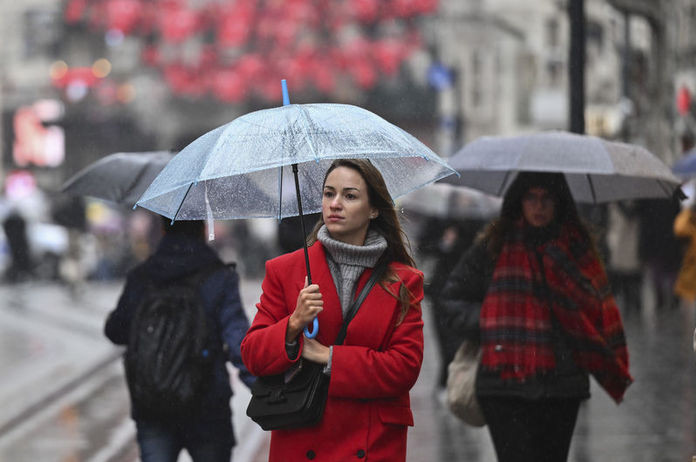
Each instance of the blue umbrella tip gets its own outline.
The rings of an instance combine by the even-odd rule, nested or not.
[[[286,79],[282,79],[281,81],[282,91],[283,101],[283,105],[286,106],[290,104],[288,89]]]

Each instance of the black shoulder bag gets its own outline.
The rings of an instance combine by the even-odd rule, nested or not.
[[[283,374],[259,377],[251,389],[252,398],[245,413],[265,430],[290,429],[315,425],[321,420],[328,395],[329,377],[322,372],[325,366],[308,360],[300,359],[296,364]],[[386,262],[380,262],[357,297],[350,306],[334,345],[341,345],[345,338],[348,325],[355,315],[367,295],[386,270],[388,266]]]

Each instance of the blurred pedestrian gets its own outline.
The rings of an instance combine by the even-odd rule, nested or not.
[[[696,298],[696,202],[693,202],[690,207],[682,209],[675,219],[673,227],[675,236],[686,240],[687,246],[674,287],[674,291],[684,302],[693,303]]]
[[[607,235],[608,257],[607,265],[609,278],[614,294],[625,309],[629,310],[640,311],[642,304],[642,285],[643,273],[638,253],[639,233],[639,227],[637,210],[635,203],[627,201],[609,204],[608,210],[609,215]]]
[[[491,223],[458,263],[447,282],[440,300],[450,316],[450,323],[463,337],[481,343],[482,357],[476,381],[476,391],[499,461],[565,461],[567,457],[580,403],[589,397],[589,372],[593,375],[615,401],[619,402],[631,380],[628,370],[628,357],[620,315],[611,295],[602,265],[593,242],[580,219],[564,177],[560,174],[521,172],[505,194],[500,218]]]
[[[303,247],[303,242],[309,236],[302,236],[302,224],[298,216],[284,218],[279,221],[277,229],[277,243],[281,253],[289,253]],[[306,232],[309,234],[315,225],[319,217],[319,213],[304,215],[303,219]]]
[[[126,345],[125,361],[131,399],[132,416],[136,423],[138,442],[142,461],[176,461],[182,449],[186,449],[194,461],[220,461],[229,462],[235,441],[231,418],[230,399],[233,394],[225,362],[230,361],[238,369],[240,379],[249,387],[254,381],[241,360],[240,345],[249,325],[240,300],[238,274],[224,264],[205,240],[205,224],[201,221],[178,221],[171,224],[169,219],[162,218],[163,237],[153,255],[130,271],[116,309],[109,315],[105,327],[105,335],[115,344]],[[194,383],[199,383],[193,404],[174,411],[175,402],[171,402],[171,409],[160,410],[136,397],[145,392],[142,379],[137,379],[128,364],[135,364],[134,352],[147,355],[143,347],[149,340],[141,337],[141,324],[156,315],[153,310],[171,308],[168,314],[174,319],[185,314],[184,309],[190,310],[185,316],[194,316],[195,305],[184,302],[182,288],[190,285],[202,311],[204,319],[196,324],[198,328],[179,326],[163,334],[170,342],[153,348],[158,354],[175,355],[175,340],[204,336],[202,358],[174,357],[176,364],[204,364],[194,372],[199,375]],[[159,319],[143,326],[156,336],[160,324],[165,324],[167,319]],[[163,375],[174,374],[173,370],[161,371]],[[150,372],[159,373],[156,363]],[[166,386],[164,379],[155,386]],[[178,298],[157,299],[168,295]],[[152,397],[158,398],[156,391]]]
[[[323,372],[329,376],[328,397],[322,419],[316,426],[271,432],[270,461],[292,461],[310,459],[329,461],[350,460],[393,461],[406,460],[407,427],[414,424],[408,393],[419,375],[423,351],[423,339],[420,303],[423,296],[423,277],[407,251],[392,200],[380,172],[367,160],[336,160],[329,167],[323,183],[322,214],[311,236],[309,252],[313,283],[307,286],[305,261],[302,249],[267,261],[263,289],[256,316],[242,346],[242,355],[249,370],[258,376],[276,375],[288,370],[302,358],[325,366]],[[353,298],[366,283],[379,261],[389,264],[387,271],[368,294],[348,328],[344,344],[332,346]],[[318,315],[320,329],[316,339],[303,338],[302,329]]]
[[[678,305],[678,298],[674,293],[674,287],[682,259],[683,253],[683,245],[674,234],[674,222],[681,209],[679,201],[675,199],[643,199],[636,201],[639,224],[639,256],[655,295],[656,309],[673,308]]]
[[[8,282],[19,282],[28,279],[31,275],[33,267],[31,252],[27,231],[26,221],[18,211],[12,210],[7,216],[3,222],[3,228],[10,252],[11,261],[5,275]]]
[[[458,221],[446,221],[433,253],[435,259],[432,274],[425,286],[425,294],[430,302],[433,323],[437,340],[440,363],[436,385],[438,390],[444,390],[447,382],[448,370],[448,365],[452,361],[461,341],[459,337],[448,325],[447,317],[439,303],[439,296],[451,272],[465,250],[471,246],[477,233],[485,222],[478,220],[473,219]],[[431,228],[435,234],[437,228]]]

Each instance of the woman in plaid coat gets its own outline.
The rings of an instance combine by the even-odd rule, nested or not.
[[[450,276],[440,297],[450,325],[463,337],[480,342],[482,354],[476,384],[476,393],[490,432],[499,461],[566,461],[580,403],[589,397],[589,374],[619,403],[632,379],[628,371],[628,356],[620,315],[610,291],[602,264],[587,230],[581,222],[563,174],[524,172],[519,174],[505,195],[500,218],[490,224],[473,246],[465,253]]]

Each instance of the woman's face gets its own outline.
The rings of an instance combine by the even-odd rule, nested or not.
[[[327,177],[323,191],[322,208],[323,220],[332,238],[354,245],[363,245],[370,220],[376,217],[378,212],[369,202],[367,185],[360,173],[349,167],[336,167]]]
[[[540,187],[532,187],[522,196],[522,210],[524,218],[529,225],[536,227],[543,227],[549,225],[554,219],[556,204],[556,200],[547,189]]]

